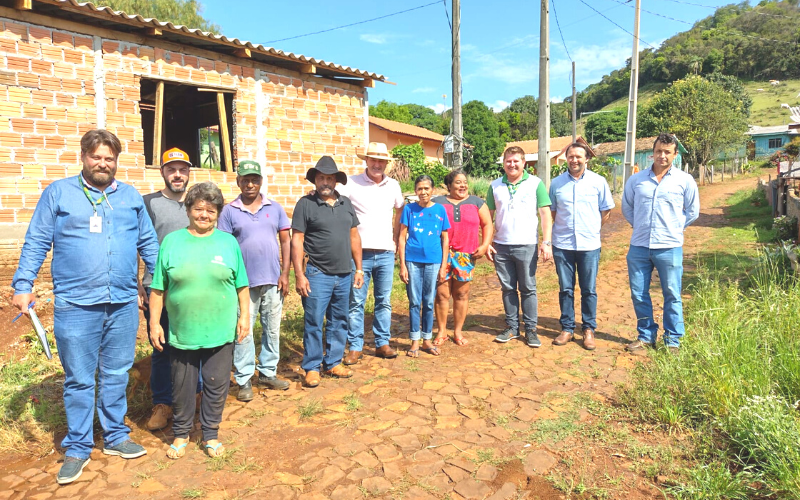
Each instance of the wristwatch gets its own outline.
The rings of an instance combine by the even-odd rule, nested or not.
[[[549,240],[544,240],[543,242],[542,240],[542,245],[549,246],[551,246],[551,241]]]

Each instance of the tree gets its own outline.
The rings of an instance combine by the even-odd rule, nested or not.
[[[627,123],[627,109],[623,108],[619,108],[606,113],[596,113],[588,116],[584,127],[586,138],[590,140],[595,144],[607,142],[612,142],[624,140],[625,138]]]
[[[154,18],[162,22],[170,22],[176,25],[182,25],[186,27],[219,34],[222,30],[219,26],[205,19],[202,15],[202,4],[196,0],[97,0],[95,4],[110,7],[115,10],[120,10],[131,15],[137,14],[147,18]]]
[[[369,107],[369,114],[372,116],[409,124],[411,123],[413,116],[409,110],[403,106],[395,103],[384,100],[380,100],[377,105]]]
[[[412,117],[410,124],[421,127],[434,132],[446,134],[449,127],[449,123],[445,123],[444,119],[430,108],[422,105],[409,103],[401,106],[404,107],[408,110]]]
[[[472,162],[465,168],[469,174],[475,176],[495,176],[499,167],[496,163],[497,159],[502,153],[504,145],[500,139],[499,130],[499,125],[494,113],[481,101],[474,100],[465,104],[462,108],[464,135],[466,142],[474,147]]]
[[[699,76],[691,76],[685,79],[674,82],[672,86],[655,95],[639,114],[639,123],[637,134],[642,137],[656,135],[661,132],[673,132],[688,150],[690,159],[697,165],[704,165],[718,153],[734,145],[743,144],[747,125],[745,105],[721,85]]]

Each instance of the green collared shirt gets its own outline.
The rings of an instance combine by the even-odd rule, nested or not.
[[[508,179],[506,174],[503,174],[502,179],[502,183],[505,184],[509,192],[510,197],[513,199],[518,187],[531,176],[528,171],[524,171],[522,176],[516,183],[511,183]],[[538,187],[536,193],[537,201],[537,205],[539,208],[551,205],[551,201],[543,182]],[[486,203],[490,210],[496,210],[494,195],[493,190],[489,189],[486,199]]]

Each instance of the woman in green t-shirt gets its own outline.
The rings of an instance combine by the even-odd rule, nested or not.
[[[218,438],[218,431],[229,387],[230,369],[233,359],[233,342],[237,336],[240,343],[249,333],[249,294],[248,281],[239,245],[232,235],[215,229],[215,224],[224,204],[222,193],[212,181],[193,185],[186,194],[185,204],[189,220],[188,228],[169,233],[161,244],[152,284],[149,307],[152,317],[160,317],[164,305],[170,318],[169,337],[173,394],[173,424],[174,440],[167,452],[168,457],[175,459],[184,456],[195,413],[195,393],[200,372],[203,380],[203,396],[201,400],[200,419],[206,451],[212,457],[221,456],[224,450]],[[165,342],[164,332],[158,322],[150,322],[150,341],[161,352]]]

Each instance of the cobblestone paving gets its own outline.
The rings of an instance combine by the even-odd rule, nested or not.
[[[560,460],[558,450],[523,439],[534,422],[560,419],[567,411],[575,411],[571,397],[581,393],[601,402],[614,396],[616,383],[623,381],[636,359],[623,352],[624,343],[633,338],[633,322],[623,255],[629,233],[617,210],[604,238],[604,250],[611,256],[602,263],[599,280],[599,331],[596,351],[586,351],[575,341],[564,347],[551,346],[551,340],[558,332],[557,288],[540,291],[540,331],[544,346],[533,350],[517,339],[506,344],[492,343],[493,337],[502,327],[500,293],[496,278],[490,275],[475,284],[465,333],[470,345],[459,347],[448,341],[439,357],[423,354],[416,360],[403,356],[410,342],[402,337],[393,341],[401,356],[393,360],[376,359],[369,348],[351,380],[324,379],[317,389],[302,388],[299,368],[290,362],[279,375],[293,381],[290,390],[279,393],[263,390],[247,405],[235,401],[235,388],[229,396],[219,434],[228,451],[224,459],[208,459],[199,446],[199,431],[195,430],[185,457],[174,462],[164,455],[172,436],[167,432],[147,433],[143,422],[131,422],[133,437],[146,447],[149,455],[133,461],[103,455],[97,448],[82,476],[72,485],[58,486],[54,480],[62,460],[54,454],[20,470],[9,470],[0,480],[0,499],[113,498],[137,499],[186,498],[266,498],[271,500],[440,499],[489,499],[493,500],[565,498],[544,478]],[[578,422],[589,425],[595,416],[579,407]],[[627,498],[657,498],[641,488]],[[552,263],[540,267],[539,276],[554,275]],[[403,331],[402,310],[396,313],[395,331]],[[689,230],[690,237],[700,236],[701,230]]]

